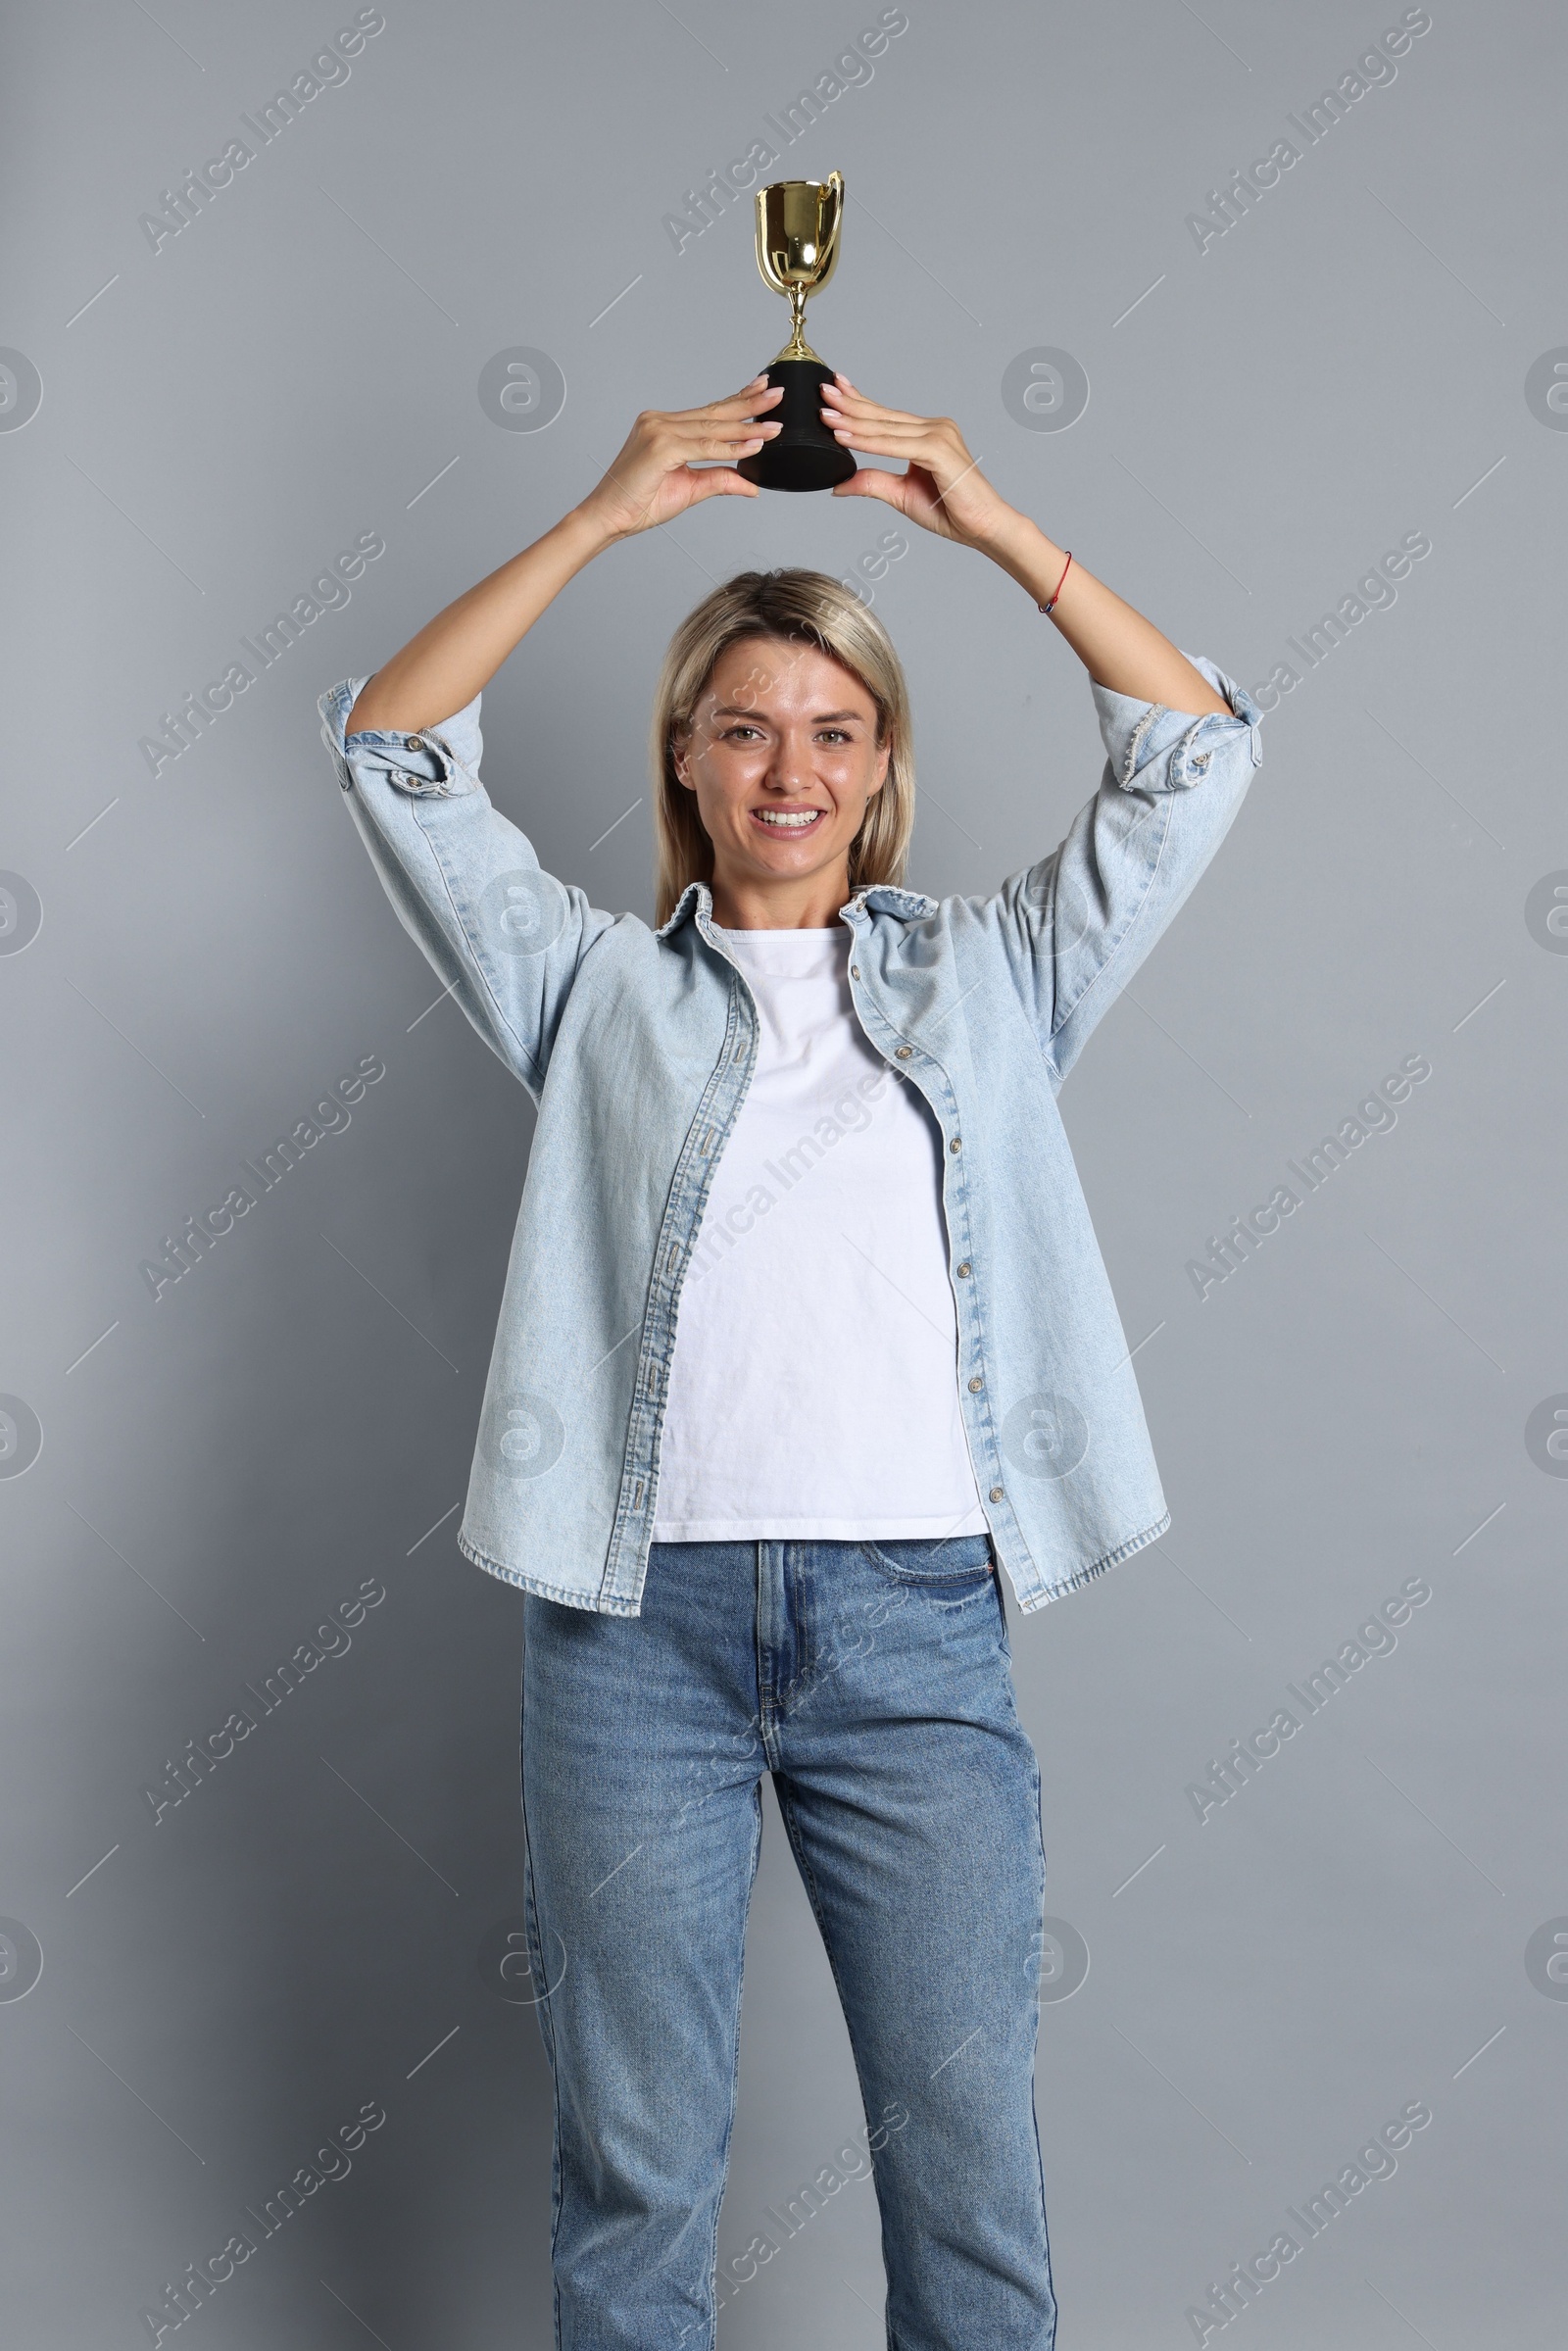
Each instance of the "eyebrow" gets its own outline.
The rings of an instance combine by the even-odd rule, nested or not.
[[[758,715],[755,706],[718,704],[713,706],[710,715],[714,717],[733,714],[753,719]],[[810,723],[819,724],[834,720],[855,719],[864,720],[864,713],[850,710],[816,713]]]

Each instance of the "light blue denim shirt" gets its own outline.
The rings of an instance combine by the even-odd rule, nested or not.
[[[348,808],[397,913],[476,1029],[538,1105],[530,1160],[508,1270],[458,1544],[470,1561],[522,1590],[589,1610],[640,1613],[681,1290],[711,1182],[757,1063],[757,1001],[713,923],[710,887],[693,881],[662,927],[603,909],[542,869],[530,841],[490,800],[480,778],[480,698],[420,735],[343,731],[364,677],[332,687],[318,706]],[[970,1459],[998,1553],[1025,1613],[1073,1589],[1161,1536],[1170,1521],[1124,1335],[1055,1100],[1091,1030],[1159,938],[1225,836],[1260,759],[1258,705],[1204,658],[1191,657],[1235,714],[1193,717],[1094,686],[1107,766],[1059,846],[987,896],[943,898],[884,885],[858,891],[839,912],[851,928],[853,1007],[871,1046],[923,1095],[942,1134],[944,1207],[957,1333],[956,1380]]]

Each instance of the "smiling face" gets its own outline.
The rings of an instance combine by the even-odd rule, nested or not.
[[[872,795],[886,779],[892,742],[876,743],[877,707],[870,693],[855,674],[813,645],[754,636],[733,642],[720,656],[697,704],[691,735],[675,745],[674,765],[681,784],[695,793],[701,821],[713,847],[712,898],[715,921],[728,928],[829,927],[849,896],[849,854]]]

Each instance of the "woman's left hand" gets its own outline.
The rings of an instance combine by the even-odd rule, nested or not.
[[[893,506],[913,522],[961,545],[978,548],[997,535],[1001,524],[1019,517],[980,472],[955,420],[947,417],[927,418],[877,404],[861,395],[844,374],[821,386],[823,421],[843,446],[870,455],[906,460],[907,470],[903,474],[866,467],[833,489],[833,496],[871,496]]]

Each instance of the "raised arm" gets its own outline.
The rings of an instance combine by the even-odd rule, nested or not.
[[[975,956],[993,956],[1030,1019],[1054,1086],[1058,1088],[1097,1023],[1151,952],[1219,848],[1260,759],[1257,707],[1244,688],[1201,655],[1201,669],[1133,609],[1000,496],[979,470],[952,418],[925,418],[869,402],[842,375],[823,387],[823,420],[857,450],[907,461],[906,473],[864,468],[833,493],[878,497],[923,527],[990,557],[1042,606],[1088,670],[1107,758],[1100,787],[1055,848],[987,897],[952,901],[952,919]]]
[[[557,595],[590,560],[612,542],[659,524],[710,495],[760,495],[734,468],[734,461],[754,452],[780,428],[773,420],[752,421],[782,395],[760,376],[735,395],[688,412],[642,412],[617,457],[594,490],[545,534],[445,608],[368,681],[349,713],[345,733],[367,730],[413,732],[435,727],[477,696]]]
[[[617,918],[542,869],[529,837],[491,802],[481,778],[480,702],[484,686],[562,587],[602,548],[715,495],[758,495],[727,461],[760,446],[775,425],[750,421],[771,397],[757,382],[700,411],[641,414],[616,460],[593,492],[539,540],[450,605],[372,677],[346,679],[319,697],[322,729],[350,813],[400,919],[476,1031],[538,1101],[566,1003],[587,955]]]
[[[981,473],[953,418],[928,418],[880,406],[859,394],[845,375],[823,385],[823,418],[846,445],[868,454],[906,459],[909,470],[902,475],[865,467],[832,494],[877,496],[925,528],[990,557],[1044,608],[1062,584],[1049,617],[1087,668],[1094,685],[1189,715],[1231,714],[1230,708],[1180,651],[1155,627],[1073,558],[1073,562],[1028,517],[1005,502]]]

